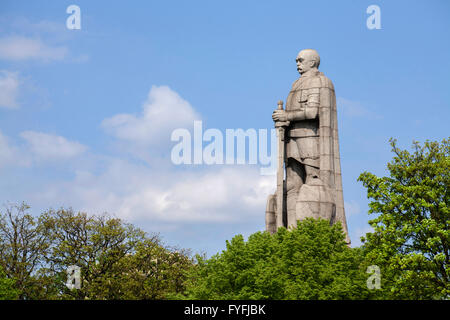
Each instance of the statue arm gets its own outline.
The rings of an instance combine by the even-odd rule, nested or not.
[[[317,118],[319,113],[318,111],[318,107],[307,107],[309,108],[295,111],[288,111],[287,114],[287,120],[290,121],[295,121],[304,120],[315,119]]]
[[[319,101],[320,97],[318,93],[315,92],[309,95],[308,94],[307,107],[300,110],[288,111],[287,114],[287,120],[290,121],[308,120],[312,119],[316,119],[319,115],[319,108],[320,104]]]

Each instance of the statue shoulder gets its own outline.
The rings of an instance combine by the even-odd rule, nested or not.
[[[325,88],[327,88],[333,91],[334,91],[334,86],[331,80],[322,73],[321,72],[317,78],[319,82],[320,80],[320,87]]]
[[[292,85],[292,90],[293,90],[299,87],[301,78],[299,78],[295,80]]]
[[[292,90],[300,89],[302,90],[316,88],[326,88],[331,90],[334,91],[334,86],[331,80],[327,77],[321,72],[318,72],[318,74],[314,76],[306,77],[301,77],[295,81],[294,82],[292,86]]]

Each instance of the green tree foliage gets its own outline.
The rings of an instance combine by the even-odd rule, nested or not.
[[[119,219],[109,218],[105,216],[89,216],[84,213],[75,214],[72,210],[49,210],[40,217],[40,221],[45,228],[47,237],[51,240],[51,246],[46,258],[47,263],[46,274],[63,279],[66,273],[68,266],[75,265],[80,267],[83,280],[81,290],[69,290],[62,281],[58,281],[60,291],[72,298],[109,299],[117,299],[121,297],[120,287],[115,283],[122,280],[121,274],[124,270],[123,259],[126,255],[131,254],[139,241],[144,241],[145,233],[129,224],[125,224]]]
[[[38,284],[32,276],[40,265],[43,257],[48,249],[49,242],[43,233],[42,226],[30,215],[26,213],[29,208],[26,204],[22,203],[21,205],[11,205],[7,207],[4,214],[0,214],[0,265],[9,277],[15,279],[15,283],[16,287],[20,293],[20,298],[23,299],[27,297],[33,296]]]
[[[14,279],[11,279],[6,276],[6,274],[1,266],[0,267],[0,300],[13,300],[18,298],[19,296],[19,292],[15,286],[15,282]]]
[[[193,263],[188,250],[180,249],[171,251],[159,245],[145,241],[137,245],[135,254],[128,256],[128,264],[133,268],[128,268],[127,281],[122,282],[127,286],[124,290],[129,294],[126,298],[132,297],[138,299],[170,299],[185,290],[185,273],[192,268]]]
[[[226,250],[208,259],[197,257],[198,262],[195,268],[189,273],[185,297],[191,299],[362,299],[368,297],[370,293],[367,289],[365,270],[360,269],[360,265],[363,258],[361,250],[349,248],[345,242],[345,237],[340,224],[330,226],[329,222],[324,220],[307,219],[298,223],[297,228],[290,230],[281,227],[273,236],[267,232],[259,232],[252,234],[246,242],[241,235],[235,236],[231,241],[227,241]]]
[[[0,299],[270,299],[450,299],[449,247],[450,241],[449,227],[450,141],[415,143],[413,153],[397,148],[395,140],[390,141],[395,155],[388,165],[389,176],[380,178],[368,172],[361,174],[359,179],[367,189],[370,211],[375,217],[369,222],[374,231],[362,238],[362,248],[348,248],[340,223],[330,226],[328,221],[309,219],[299,222],[295,229],[280,228],[277,233],[258,232],[251,235],[246,242],[240,234],[227,242],[225,250],[208,259],[198,255],[195,264],[188,251],[165,247],[157,235],[149,235],[132,225],[106,215],[98,216],[76,213],[70,209],[50,210],[36,217],[27,213],[29,208],[26,204],[12,205],[0,212]],[[66,287],[67,269],[71,264],[81,267],[81,289],[70,290]],[[381,290],[367,289],[367,268],[372,264],[381,269]]]
[[[449,227],[450,223],[449,203],[450,167],[450,140],[446,139],[442,143],[426,141],[423,146],[415,141],[412,153],[398,148],[395,140],[391,140],[392,151],[396,154],[388,165],[389,177],[378,177],[368,171],[361,174],[359,179],[367,189],[367,195],[371,200],[369,213],[377,216],[369,222],[375,231],[362,238],[366,252],[367,264],[377,265],[381,268],[382,290],[379,296],[394,299],[448,299],[450,295],[449,247],[450,243]]]
[[[193,263],[187,250],[176,250],[164,246],[157,235],[149,235],[132,225],[106,215],[96,216],[73,212],[71,209],[49,210],[36,218],[26,213],[29,206],[8,206],[5,214],[1,214],[0,265],[4,267],[7,277],[16,279],[15,286],[20,293],[19,299],[166,299],[184,290],[185,270],[191,268]],[[72,264],[81,268],[81,288],[69,290],[66,285],[67,279],[67,270]]]

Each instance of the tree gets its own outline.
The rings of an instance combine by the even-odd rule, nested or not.
[[[27,213],[29,206],[24,203],[17,205],[10,205],[5,207],[4,213],[0,212],[0,267],[2,267],[8,278],[15,279],[15,286],[19,292],[19,299],[29,298],[34,295],[35,289],[38,284],[33,277],[34,272],[40,267],[49,245],[48,240],[45,235],[42,226],[31,215]]]
[[[51,243],[51,247],[46,256],[47,266],[44,273],[49,277],[58,279],[58,290],[63,298],[88,299],[119,299],[121,295],[120,288],[116,283],[122,277],[115,277],[121,275],[123,270],[123,260],[127,255],[132,254],[137,242],[145,240],[145,233],[130,224],[123,223],[120,219],[112,218],[105,216],[89,216],[85,213],[76,213],[69,209],[62,209],[58,210],[49,210],[40,216],[40,221],[44,225]],[[75,290],[69,290],[65,284],[66,274],[68,267],[74,265],[80,267],[82,280],[81,289]]]
[[[450,169],[450,139],[444,139],[442,143],[426,141],[423,146],[414,141],[413,153],[397,148],[396,140],[390,139],[392,150],[395,154],[393,160],[387,165],[389,176],[380,178],[366,171],[358,178],[367,189],[367,196],[371,200],[369,213],[377,216],[369,222],[375,231],[362,238],[366,255],[366,264],[378,265],[381,270],[382,287],[380,297],[395,299],[448,299],[450,295],[450,286],[449,253],[450,237],[449,229],[450,221],[449,201]]]
[[[37,217],[27,214],[29,206],[22,204],[7,207],[5,213],[0,215],[0,298],[12,298],[16,292],[17,298],[26,300],[39,299],[167,299],[184,290],[185,271],[192,267],[192,261],[187,250],[183,250],[165,247],[157,235],[150,235],[130,224],[106,214],[98,216],[80,212],[76,213],[71,209],[49,210]],[[66,285],[68,277],[67,269],[74,265],[81,268],[81,288],[71,290]]]
[[[15,287],[15,283],[14,279],[11,279],[6,276],[6,274],[1,266],[0,267],[0,300],[13,300],[18,298],[19,296],[19,292]]]
[[[161,245],[153,243],[150,241],[144,241],[137,245],[135,254],[128,256],[127,261],[128,266],[126,276],[128,280],[123,282],[124,286],[122,291],[127,293],[126,299],[167,299],[176,298],[177,294],[182,293],[185,289],[185,284],[186,272],[192,268],[193,263],[188,250],[180,249],[172,250]]]
[[[61,209],[56,211],[50,210],[41,216],[40,220],[47,231],[47,235],[51,241],[51,246],[46,257],[48,265],[43,274],[49,279],[55,279],[57,296],[64,299],[164,299],[182,290],[184,268],[188,268],[192,263],[185,251],[173,252],[163,246],[157,235],[149,235],[134,226],[119,219],[106,216],[89,216],[85,213],[75,213],[70,209]],[[75,265],[81,268],[81,288],[70,290],[66,287],[67,269],[70,265]]]
[[[226,250],[208,259],[197,256],[198,261],[196,266],[189,274],[186,286],[185,297],[191,299],[362,299],[371,295],[366,286],[367,274],[359,267],[363,257],[360,248],[353,249],[346,246],[345,237],[340,224],[331,225],[326,220],[310,218],[299,222],[296,228],[288,230],[281,228],[273,235],[267,232],[258,232],[251,235],[246,243],[241,235],[235,236],[231,241],[227,241]]]

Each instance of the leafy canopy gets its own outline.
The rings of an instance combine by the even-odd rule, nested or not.
[[[19,294],[19,292],[15,286],[15,282],[14,279],[11,279],[6,276],[6,274],[1,266],[0,267],[0,300],[13,300],[18,298]]]
[[[367,264],[376,264],[381,268],[383,297],[394,299],[448,299],[450,295],[450,272],[449,268],[450,250],[450,211],[449,207],[450,165],[450,139],[444,139],[442,143],[426,141],[423,146],[415,141],[412,153],[398,148],[394,139],[390,141],[395,156],[387,166],[389,173],[388,177],[378,177],[368,171],[361,174],[359,179],[367,189],[367,196],[371,200],[369,213],[377,216],[369,222],[375,231],[363,238]]]
[[[226,250],[208,259],[197,257],[198,263],[189,275],[186,287],[185,297],[191,299],[360,299],[369,295],[366,285],[366,274],[359,267],[363,257],[360,250],[350,248],[346,245],[345,237],[340,224],[330,225],[328,221],[324,220],[307,219],[298,223],[297,228],[290,230],[281,227],[273,236],[267,232],[259,232],[252,234],[246,242],[241,234],[226,242]]]
[[[187,250],[178,250],[164,246],[157,235],[149,235],[132,225],[106,215],[96,216],[80,212],[76,213],[71,209],[49,210],[38,217],[34,217],[27,213],[28,205],[8,206],[4,213],[0,211],[0,288],[1,292],[13,292],[8,289],[12,285],[17,292],[20,299],[167,299],[184,290],[185,270],[191,268],[193,262]],[[74,265],[81,268],[81,288],[71,290],[66,286],[68,267]],[[12,293],[5,298],[15,298]],[[2,267],[6,276],[1,272]]]

